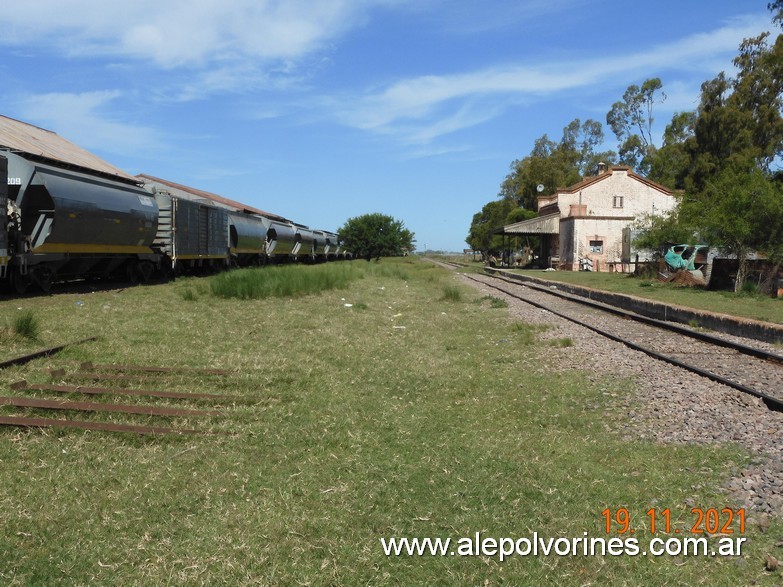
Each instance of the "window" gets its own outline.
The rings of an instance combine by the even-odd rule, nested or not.
[[[603,250],[603,240],[590,240],[589,245],[590,253],[602,254]]]
[[[616,208],[623,208],[623,201],[624,197],[622,196],[614,196],[613,203],[613,207]]]

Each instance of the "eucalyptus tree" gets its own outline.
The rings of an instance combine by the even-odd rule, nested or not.
[[[531,210],[537,210],[537,196],[553,194],[559,187],[564,187],[578,182],[584,177],[595,173],[599,160],[609,164],[615,162],[615,153],[609,151],[599,152],[595,149],[604,142],[604,135],[601,123],[590,119],[582,123],[579,119],[575,119],[563,128],[563,136],[559,142],[552,141],[546,134],[536,140],[529,155],[511,163],[511,171],[502,182],[499,195]],[[543,186],[543,190],[539,192],[539,186]]]
[[[606,120],[616,136],[619,143],[619,162],[630,166],[639,172],[646,175],[649,171],[651,164],[651,157],[654,153],[656,148],[653,139],[654,105],[665,101],[666,95],[662,90],[663,85],[659,78],[651,78],[643,82],[641,86],[633,85],[628,86],[621,101],[615,102],[606,116]]]
[[[685,186],[685,179],[690,172],[692,143],[694,135],[697,113],[693,111],[675,113],[671,121],[667,126],[663,134],[662,146],[649,157],[650,163],[648,177],[653,180],[664,185],[668,188],[682,190]]]
[[[734,62],[737,72],[734,78],[722,73],[702,84],[700,102],[696,112],[676,115],[669,127],[664,146],[652,159],[652,176],[684,191],[678,213],[680,220],[697,231],[709,243],[737,256],[739,262],[736,289],[741,289],[747,270],[746,258],[749,251],[764,252],[772,262],[774,274],[783,260],[783,192],[780,172],[776,169],[783,155],[783,34],[770,43],[770,34],[766,32],[742,42]],[[783,0],[769,4],[775,23],[783,23]]]

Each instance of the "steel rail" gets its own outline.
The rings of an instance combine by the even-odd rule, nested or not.
[[[594,332],[654,358],[663,361],[717,382],[761,399],[770,410],[777,411],[783,411],[783,400],[776,398],[765,393],[733,381],[724,377],[681,361],[612,334],[560,312],[556,311],[545,305],[525,298],[499,287],[474,278],[466,274],[462,274],[467,278],[502,292],[516,299],[522,301],[586,328]],[[487,277],[500,279],[494,276],[488,275]],[[545,289],[545,293],[552,293]],[[519,284],[511,282],[515,285]]]
[[[591,307],[629,319],[678,333],[704,342],[738,351],[749,356],[777,363],[783,364],[783,355],[748,346],[737,342],[726,340],[708,333],[695,331],[679,324],[648,317],[603,303],[549,288],[537,284],[515,280],[504,275],[491,274],[484,274],[489,277],[497,279],[513,285],[522,286],[563,299]]]
[[[67,410],[89,412],[100,412],[119,413],[154,416],[178,416],[187,417],[196,416],[219,415],[220,412],[213,410],[197,410],[182,408],[172,408],[143,405],[118,404],[91,402],[79,402],[64,400],[52,400],[6,396],[0,396],[0,406],[6,406],[54,410]]]
[[[76,393],[96,395],[102,394],[115,395],[124,395],[154,397],[173,399],[194,400],[236,400],[241,398],[224,395],[206,393],[184,392],[172,392],[119,388],[115,388],[57,385],[49,385],[29,384],[25,379],[11,384],[10,388],[14,390],[24,389],[34,391],[49,391],[63,393]]]
[[[111,423],[67,420],[52,418],[42,418],[7,416],[0,416],[0,425],[7,426],[46,428],[73,428],[87,430],[114,432],[130,432],[138,434],[202,434],[197,430],[181,429],[166,427],[132,425]]]
[[[10,359],[0,362],[0,370],[11,366],[22,365],[36,359],[53,355],[63,350],[68,347],[95,341],[98,337],[89,337],[81,340],[41,350],[25,355]]]
[[[206,375],[232,375],[230,370],[202,368],[180,367],[165,367],[134,365],[95,364],[90,361],[82,362],[79,368],[83,371],[116,371],[120,372],[133,371],[158,374],[183,374]]]

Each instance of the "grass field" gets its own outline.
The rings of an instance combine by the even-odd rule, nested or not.
[[[765,533],[749,520],[742,557],[516,556],[501,562],[497,556],[384,556],[380,539],[490,537],[606,537],[603,510],[629,508],[639,542],[650,539],[647,510],[670,508],[673,527],[688,533],[694,520],[689,508],[733,506],[718,489],[720,482],[751,458],[734,446],[662,446],[627,438],[625,417],[612,402],[613,394],[633,393],[634,382],[551,368],[576,349],[542,342],[539,329],[509,320],[505,305],[458,284],[449,272],[410,258],[369,264],[361,260],[333,268],[353,277],[323,292],[248,299],[216,296],[209,278],[189,278],[162,285],[0,301],[0,359],[97,334],[99,341],[74,347],[52,358],[0,371],[2,394],[15,380],[49,381],[48,367],[74,368],[82,361],[222,368],[235,375],[164,377],[146,382],[145,387],[230,394],[219,416],[165,421],[174,426],[231,434],[150,437],[79,431],[0,429],[0,508],[0,580],[5,585],[99,584],[350,585],[538,585],[779,584],[780,575],[764,570],[764,556],[776,553],[783,526],[775,519]],[[30,312],[36,323],[33,339],[14,329],[17,317]],[[153,418],[122,416],[114,420],[154,424]],[[289,268],[303,275],[316,267]]]

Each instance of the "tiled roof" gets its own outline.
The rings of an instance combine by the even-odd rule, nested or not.
[[[629,166],[617,165],[608,168],[605,172],[595,176],[586,177],[581,181],[568,187],[556,189],[558,193],[574,193],[586,187],[604,180],[612,175],[615,171],[626,171],[629,176],[658,190],[669,195],[674,194],[671,190],[662,185],[634,172]]]

